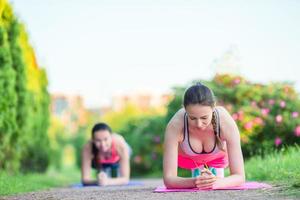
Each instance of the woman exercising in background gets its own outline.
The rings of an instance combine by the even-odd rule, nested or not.
[[[93,185],[97,184],[102,186],[111,185],[120,185],[127,184],[129,180],[130,174],[130,151],[131,151],[129,146],[121,135],[112,132],[111,128],[107,124],[103,123],[95,124],[92,130],[92,136],[91,140],[86,143],[83,148],[82,153],[82,158],[81,177],[83,185]],[[91,168],[97,169],[97,180],[91,180]],[[117,177],[112,177],[112,173],[113,169],[117,171]]]

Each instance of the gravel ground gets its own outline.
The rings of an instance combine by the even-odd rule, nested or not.
[[[172,199],[176,200],[187,199],[191,200],[202,199],[233,200],[248,199],[263,200],[270,199],[274,200],[285,199],[298,199],[295,197],[291,197],[283,196],[282,193],[283,188],[278,187],[274,187],[270,189],[249,190],[239,191],[233,191],[235,190],[227,191],[210,191],[188,192],[159,193],[154,193],[153,191],[156,187],[163,184],[161,179],[147,179],[142,181],[143,185],[137,186],[125,186],[103,187],[96,187],[74,188],[70,187],[58,188],[36,192],[32,192],[13,196],[0,197],[1,200],[11,200],[20,199],[24,200],[31,199],[38,200],[42,199],[49,200],[60,199],[67,200],[72,199],[76,200],[83,199],[103,199],[107,200],[134,199],[148,199],[153,200],[164,199],[168,200]]]

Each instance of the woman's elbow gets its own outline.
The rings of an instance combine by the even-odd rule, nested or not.
[[[239,185],[241,185],[245,183],[246,181],[245,174],[240,174],[239,177]]]
[[[172,185],[170,181],[166,179],[164,179],[164,183],[165,187],[169,189],[172,188]]]
[[[83,186],[89,186],[98,184],[97,181],[93,181],[88,179],[82,179],[81,182]]]
[[[129,184],[129,182],[130,178],[128,177],[124,177],[123,181],[124,179],[123,183],[126,184],[124,185]]]
[[[122,175],[118,177],[116,177],[120,179],[120,183],[125,185],[128,184],[129,184],[130,180],[130,175]]]
[[[173,188],[174,186],[172,180],[172,179],[173,178],[164,176],[163,178],[164,184],[166,188]]]
[[[241,174],[241,181],[243,185],[246,181],[246,178],[244,173],[242,176]]]

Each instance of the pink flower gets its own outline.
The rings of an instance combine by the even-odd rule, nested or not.
[[[271,99],[268,101],[269,105],[274,105],[275,101],[274,99]]]
[[[264,124],[263,123],[263,122],[262,118],[258,117],[257,117],[254,119],[254,123],[260,125]]]
[[[284,92],[287,93],[289,92],[289,87],[287,86],[284,87]]]
[[[280,103],[280,107],[283,108],[286,106],[286,102],[285,101],[281,101]]]
[[[251,105],[252,107],[256,107],[257,106],[257,102],[253,101],[252,100]]]
[[[253,123],[254,122],[251,121],[247,122],[244,126],[245,130],[250,131],[253,126]]]
[[[134,158],[134,162],[137,164],[140,164],[142,161],[142,157],[140,155],[136,155]]]
[[[276,137],[274,142],[276,147],[278,147],[281,143],[282,145],[282,139],[280,137]]]
[[[238,110],[238,120],[242,121],[244,117],[244,113],[241,109],[239,112]]]
[[[226,109],[230,112],[232,111],[233,107],[231,104],[227,104],[229,105],[226,105]]]
[[[160,143],[161,139],[160,141],[160,136],[155,136],[153,139],[154,142],[156,143]]]
[[[238,115],[239,114],[235,113],[233,115],[232,113],[232,117],[236,122],[238,119]]]
[[[300,137],[300,125],[298,125],[295,129],[294,134],[295,132],[295,136]]]
[[[292,115],[293,118],[297,118],[299,115],[299,113],[297,112],[293,112]]]
[[[263,108],[262,107],[261,112],[263,116],[267,116],[269,114],[270,110],[271,109],[266,108]]]
[[[241,82],[240,78],[235,78],[233,81],[234,84],[239,84]]]
[[[281,115],[277,115],[275,119],[277,123],[281,123],[283,121],[283,117]]]
[[[151,157],[154,161],[155,160],[157,159],[157,154],[154,152],[152,152]]]

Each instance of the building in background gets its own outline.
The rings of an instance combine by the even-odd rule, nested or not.
[[[77,95],[72,96],[68,96],[61,94],[52,94],[51,97],[51,114],[62,122],[70,133],[76,133],[78,129],[80,126],[84,126],[87,124],[88,120],[88,111],[84,106],[83,99],[81,96]]]
[[[142,110],[146,110],[154,107],[158,107],[165,106],[169,102],[172,97],[172,95],[168,94],[154,95],[156,94],[146,93],[132,93],[134,94],[121,95],[117,95],[112,98],[112,110],[116,111],[120,111],[121,110],[129,103],[134,104],[134,105]]]
[[[111,105],[94,108],[86,108],[84,105],[84,101],[82,97],[78,95],[74,95],[54,94],[51,95],[51,111],[52,115],[61,121],[65,126],[70,133],[76,133],[79,127],[87,125],[90,116],[91,117],[97,120],[103,115],[111,111],[119,111],[125,108],[129,103],[134,105],[143,111],[145,111],[152,108],[163,107],[171,100],[172,96],[171,94],[153,94],[143,92],[145,93],[136,93],[121,95],[117,95],[112,98]]]

